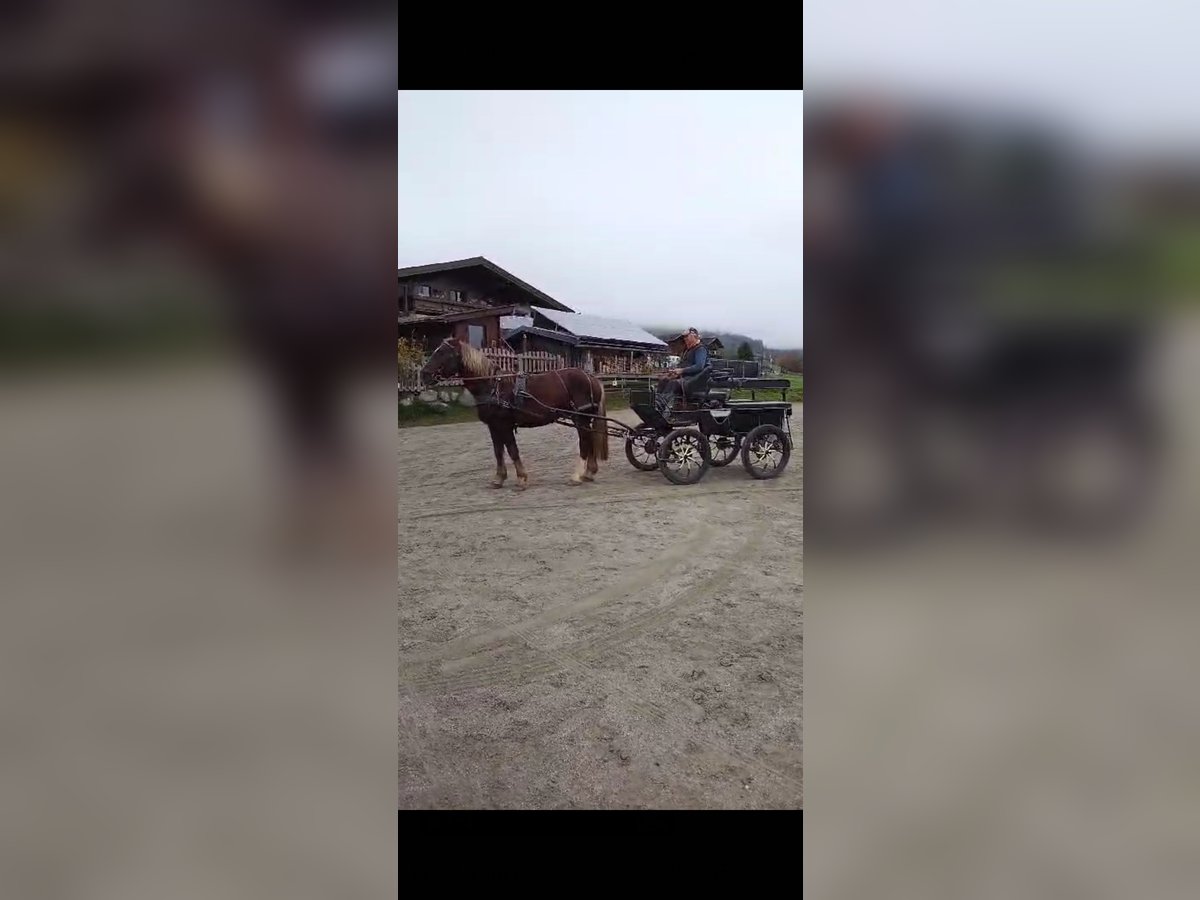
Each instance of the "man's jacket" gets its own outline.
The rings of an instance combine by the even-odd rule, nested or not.
[[[702,371],[708,361],[708,355],[706,347],[701,343],[692,348],[685,351],[680,360],[681,377],[687,377],[695,375]]]

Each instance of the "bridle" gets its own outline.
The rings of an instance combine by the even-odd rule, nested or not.
[[[467,375],[464,370],[461,349],[457,340],[452,337],[447,337],[440,343],[439,348],[444,347],[451,348],[457,357],[459,373],[455,376],[466,386],[468,382],[495,381],[496,383],[491,396],[480,402],[488,402],[500,404],[500,391],[501,379],[518,377],[520,373],[501,373],[493,372],[487,375]],[[439,373],[438,381],[444,380],[445,376]]]

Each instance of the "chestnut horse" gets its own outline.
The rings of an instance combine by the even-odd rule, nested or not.
[[[478,417],[490,430],[496,462],[496,472],[491,484],[499,489],[507,478],[504,454],[506,448],[515,465],[518,489],[525,489],[529,478],[520,457],[514,430],[520,427],[538,427],[562,421],[574,425],[579,437],[579,458],[570,482],[593,481],[601,461],[608,460],[608,425],[603,419],[592,416],[606,416],[606,403],[603,385],[597,378],[577,367],[527,375],[520,397],[516,390],[517,375],[497,373],[494,363],[482,352],[464,341],[447,338],[438,347],[421,371],[422,384],[428,385],[454,377],[459,377],[475,399]]]

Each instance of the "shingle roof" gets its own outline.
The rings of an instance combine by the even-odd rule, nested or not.
[[[406,279],[422,275],[432,274],[459,269],[476,268],[484,270],[519,289],[530,297],[529,304],[566,312],[571,312],[570,308],[483,257],[479,256],[461,260],[408,267],[398,269],[398,278]]]
[[[521,326],[515,329],[504,331],[505,340],[518,337],[526,333],[545,338],[573,346],[579,342],[579,338],[567,333],[529,326]]]

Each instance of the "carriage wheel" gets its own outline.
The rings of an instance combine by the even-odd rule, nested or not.
[[[747,472],[756,479],[765,479],[777,477],[786,467],[790,457],[790,440],[783,430],[774,425],[764,424],[756,427],[749,432],[743,444],[741,452],[743,465]]]
[[[660,466],[657,458],[658,442],[658,435],[652,428],[638,428],[625,438],[625,453],[630,463],[636,468],[642,471],[654,471]]]
[[[709,466],[711,457],[707,438],[698,431],[688,428],[681,428],[671,431],[666,438],[659,443],[657,454],[659,468],[667,479],[673,483],[683,485],[696,483],[703,477]]]
[[[715,435],[708,438],[711,450],[711,466],[716,467],[722,467],[727,465],[735,459],[741,447],[741,435]]]

